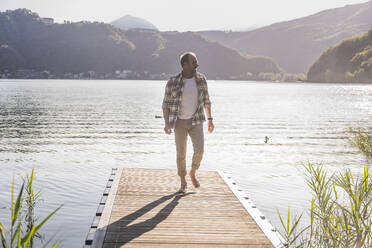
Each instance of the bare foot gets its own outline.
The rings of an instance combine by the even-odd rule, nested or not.
[[[179,187],[178,193],[184,193],[186,192],[187,184],[186,178],[185,176],[181,176],[180,178],[181,184],[180,189]]]
[[[198,181],[195,176],[195,170],[190,170],[189,174],[190,176],[190,178],[194,187],[197,188],[199,188],[200,187],[200,183]]]
[[[181,193],[186,193],[187,185],[188,184],[181,184],[181,185],[178,191],[176,192]]]

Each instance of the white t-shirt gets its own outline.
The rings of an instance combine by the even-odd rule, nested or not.
[[[192,118],[197,109],[198,97],[198,92],[196,82],[194,77],[193,77],[189,79],[183,78],[184,86],[180,109],[178,116],[181,119],[187,119]]]

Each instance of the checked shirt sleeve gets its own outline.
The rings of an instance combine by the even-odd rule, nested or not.
[[[172,81],[173,80],[169,79],[166,85],[165,90],[164,96],[162,104],[162,108],[170,108],[171,91],[171,85]]]
[[[211,102],[209,98],[208,88],[207,83],[204,77],[204,95],[203,99],[204,107],[209,107],[210,109],[211,105]]]

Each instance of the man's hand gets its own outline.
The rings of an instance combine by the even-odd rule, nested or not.
[[[214,129],[214,125],[212,121],[213,120],[208,120],[208,130],[211,134],[212,133]]]
[[[169,124],[165,124],[164,131],[166,134],[171,134],[172,130],[171,132],[171,126]]]

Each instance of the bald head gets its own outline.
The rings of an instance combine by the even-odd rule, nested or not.
[[[190,61],[190,56],[192,59],[192,57],[196,59],[196,57],[195,53],[191,52],[186,52],[180,55],[180,61],[181,67],[185,67],[184,66],[185,63],[189,63]]]

